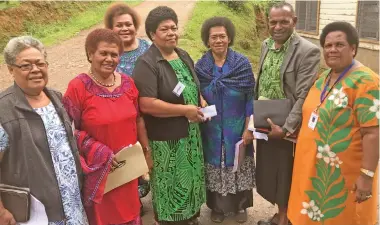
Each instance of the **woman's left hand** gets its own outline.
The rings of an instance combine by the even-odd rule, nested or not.
[[[119,163],[116,158],[114,154],[112,157],[112,167],[113,167],[117,168]]]
[[[373,179],[362,174],[358,177],[358,178],[352,189],[352,193],[355,193],[356,197],[355,202],[360,203],[361,203],[367,200],[372,197],[372,189]]]
[[[255,138],[252,131],[251,131],[247,129],[243,132],[243,144],[246,145],[252,144],[252,143]]]

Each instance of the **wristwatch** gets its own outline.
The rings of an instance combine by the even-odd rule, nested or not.
[[[359,170],[365,175],[369,177],[373,178],[375,173],[372,171],[362,168]]]

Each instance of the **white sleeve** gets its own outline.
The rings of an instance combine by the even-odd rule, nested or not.
[[[0,126],[0,152],[3,152],[8,148],[9,144],[9,140],[8,135],[5,131],[1,125]]]

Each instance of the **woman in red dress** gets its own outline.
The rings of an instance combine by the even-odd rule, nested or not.
[[[88,35],[85,46],[87,57],[91,65],[89,72],[80,74],[70,82],[64,97],[64,104],[69,116],[73,119],[76,131],[76,136],[80,152],[82,168],[86,174],[83,191],[86,210],[91,225],[121,225],[142,225],[139,214],[140,206],[138,191],[138,183],[136,179],[104,194],[105,182],[110,169],[116,162],[114,155],[123,148],[139,141],[143,147],[148,165],[151,166],[149,147],[144,122],[140,116],[137,103],[138,92],[132,79],[115,72],[120,55],[123,51],[122,41],[117,34],[107,29],[96,29]]]

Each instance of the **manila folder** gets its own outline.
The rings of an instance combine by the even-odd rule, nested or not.
[[[126,147],[119,151],[115,156],[116,160],[120,163],[121,166],[117,168],[113,171],[109,173],[107,179],[104,194],[114,189],[135,179],[145,174],[149,171],[142,148],[138,141],[135,145]]]

